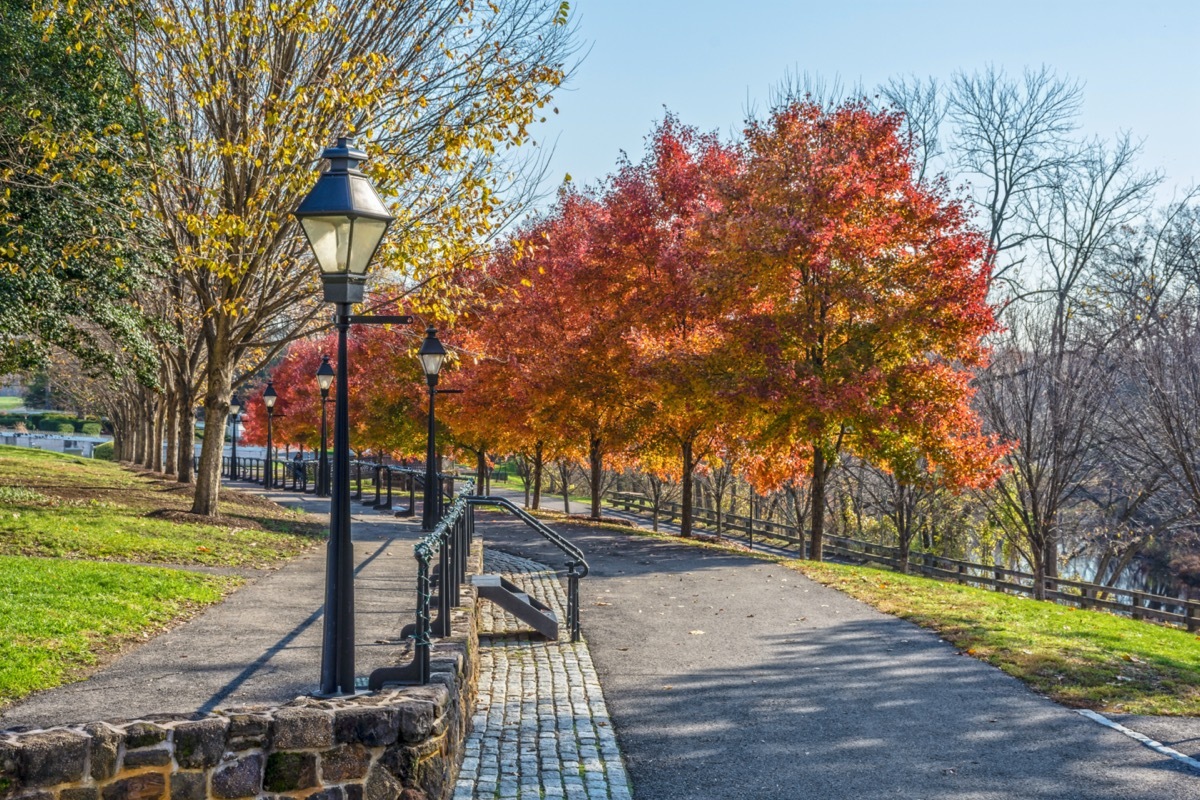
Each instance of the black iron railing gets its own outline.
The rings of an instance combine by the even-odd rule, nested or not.
[[[1026,596],[1035,596],[1034,575],[1029,572],[945,557],[922,551],[911,551],[905,564],[900,547],[828,534],[824,536],[824,551],[832,556],[852,561],[873,561],[895,569],[908,570],[925,576]],[[1047,600],[1080,608],[1099,609],[1130,616],[1135,619],[1148,619],[1181,626],[1192,632],[1200,630],[1200,601],[1166,596],[1058,577],[1046,577],[1044,594]],[[794,551],[798,557],[808,557],[811,547],[806,533],[791,525],[693,506],[693,523],[715,532],[718,536],[775,549]],[[656,510],[652,500],[634,493],[610,492],[606,499],[613,507],[637,514],[654,514],[662,521],[672,522],[681,517],[682,507],[678,502],[660,502]]]
[[[474,481],[468,480],[463,487],[464,492],[456,498],[435,528],[413,546],[418,565],[417,607],[415,623],[405,628],[401,633],[414,641],[413,661],[406,665],[377,669],[369,675],[368,686],[375,691],[388,683],[423,684],[429,683],[432,636],[445,637],[451,634],[451,609],[461,604],[461,586],[466,580],[469,555],[474,533],[474,517],[467,493],[474,491]],[[438,559],[438,617],[432,618],[432,578],[429,568],[436,552]]]

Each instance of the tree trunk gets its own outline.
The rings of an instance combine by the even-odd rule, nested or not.
[[[659,518],[662,488],[662,482],[654,478],[650,479],[653,503],[652,516],[652,530],[657,533],[659,529]]]
[[[178,483],[191,484],[194,474],[195,442],[195,428],[194,399],[190,387],[184,379],[180,379],[181,386],[177,386],[176,400],[178,408],[177,414],[178,436],[178,454],[177,477]]]
[[[907,574],[909,571],[909,561],[912,535],[911,531],[905,532],[901,530],[898,543],[899,547],[899,558],[900,562],[899,567],[900,572]]]
[[[813,454],[811,512],[812,520],[811,549],[810,558],[815,561],[823,561],[824,510],[827,472],[825,465],[825,454],[819,446],[814,446]]]
[[[693,486],[695,466],[693,458],[693,442],[689,440],[682,444],[682,467],[683,471],[681,485],[682,485],[680,535],[684,537],[691,537],[693,525]]]
[[[570,464],[565,460],[560,460],[558,463],[559,474],[562,482],[561,491],[564,501],[564,513],[570,515],[569,494],[569,474]]]
[[[481,495],[486,495],[491,493],[487,490],[487,484],[488,478],[487,473],[486,454],[484,449],[480,448],[477,452],[477,477],[476,494]]]
[[[135,451],[133,457],[134,464],[140,467],[145,467],[149,450],[149,431],[146,418],[146,406],[143,398],[139,398],[136,404],[136,415],[134,427],[136,432]]]
[[[162,474],[163,470],[163,446],[165,423],[165,414],[164,403],[162,397],[157,397],[153,404],[153,411],[152,422],[153,428],[151,466],[154,472]]]
[[[716,530],[718,536],[722,534],[723,528],[722,513],[723,515],[724,486],[722,485],[717,488],[715,495],[715,508]]]
[[[169,476],[175,476],[178,472],[178,454],[179,440],[178,407],[175,390],[171,382],[167,382],[167,390],[164,398],[166,451],[163,467],[163,472]]]
[[[1057,531],[1047,535],[1045,544],[1043,560],[1047,577],[1052,578],[1058,578],[1058,544]]]
[[[205,404],[206,435],[203,443],[193,505],[191,511],[196,514],[207,516],[217,516],[219,512],[219,500],[221,477],[221,467],[224,444],[224,434],[229,413],[229,400],[231,395],[232,373],[232,364],[221,366],[224,359],[218,354],[210,353]]]
[[[598,437],[592,436],[589,443],[589,462],[591,478],[591,502],[590,519],[598,521],[601,519],[601,495],[603,475],[603,457],[602,440]]]
[[[1046,574],[1044,556],[1044,549],[1040,548],[1032,548],[1033,552],[1033,572],[1034,576],[1033,581],[1033,597],[1038,600],[1046,600]]]
[[[533,485],[532,508],[536,510],[540,508],[540,501],[542,485],[543,467],[544,463],[543,442],[539,441],[535,443],[533,467]]]
[[[524,507],[527,509],[531,508],[530,502],[531,498],[532,466],[526,458],[522,455],[520,458],[522,479],[524,494]]]

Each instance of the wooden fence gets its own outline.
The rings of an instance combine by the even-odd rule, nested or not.
[[[1061,578],[1046,578],[1046,599],[1085,609],[1100,609],[1119,614],[1181,626],[1192,632],[1200,629],[1200,602]],[[925,552],[909,552],[909,573],[1021,595],[1033,596],[1034,575],[1027,572],[943,557]],[[808,556],[809,543],[794,526],[722,512],[719,518],[715,510],[699,507],[692,507],[694,525],[738,541],[795,551],[798,556]],[[823,552],[844,559],[858,562],[873,561],[897,570],[902,567],[899,547],[826,534]],[[634,513],[650,515],[654,514],[654,503],[643,495],[624,492],[609,492],[605,498],[614,507]],[[681,519],[682,507],[678,502],[660,502],[658,512],[660,521],[671,523]]]

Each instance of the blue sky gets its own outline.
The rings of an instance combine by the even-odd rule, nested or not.
[[[837,2],[622,0],[577,0],[572,9],[587,54],[568,88],[555,100],[560,113],[540,131],[540,139],[556,147],[547,181],[554,185],[568,172],[576,181],[591,182],[612,171],[621,149],[637,159],[650,128],[667,107],[688,123],[727,134],[737,130],[748,106],[763,110],[772,90],[788,72],[814,74],[872,88],[892,75],[913,74],[947,79],[955,70],[971,71],[991,63],[1018,74],[1027,65],[1046,65],[1085,83],[1083,133],[1109,135],[1126,128],[1144,141],[1143,166],[1166,172],[1166,191],[1200,182],[1200,2],[1021,0],[1005,2],[894,0],[844,0]]]

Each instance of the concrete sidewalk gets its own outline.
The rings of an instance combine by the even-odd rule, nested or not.
[[[326,549],[325,544],[275,570],[258,570],[231,596],[192,620],[128,652],[86,680],[33,695],[0,713],[0,730],[21,726],[43,727],[100,720],[132,719],[155,713],[190,714],[207,712],[219,706],[284,703],[316,688],[319,679]],[[420,519],[398,519],[388,511],[377,511],[353,503],[353,535],[356,566],[356,608],[357,674],[365,677],[373,668],[398,663],[404,648],[398,640],[401,627],[414,619],[416,596],[416,567],[412,547],[420,535]],[[286,491],[266,492],[250,483],[232,483],[241,492],[261,494],[283,505],[328,517],[329,500]]]
[[[593,572],[582,584],[582,623],[637,798],[707,798],[771,800],[904,797],[937,800],[1021,798],[1112,800],[1200,799],[1200,776],[1178,762],[1033,693],[997,669],[958,652],[931,632],[890,616],[778,566],[735,554],[577,526],[555,526],[585,551]],[[559,567],[563,557],[518,523],[490,516],[478,524],[485,545]]]

